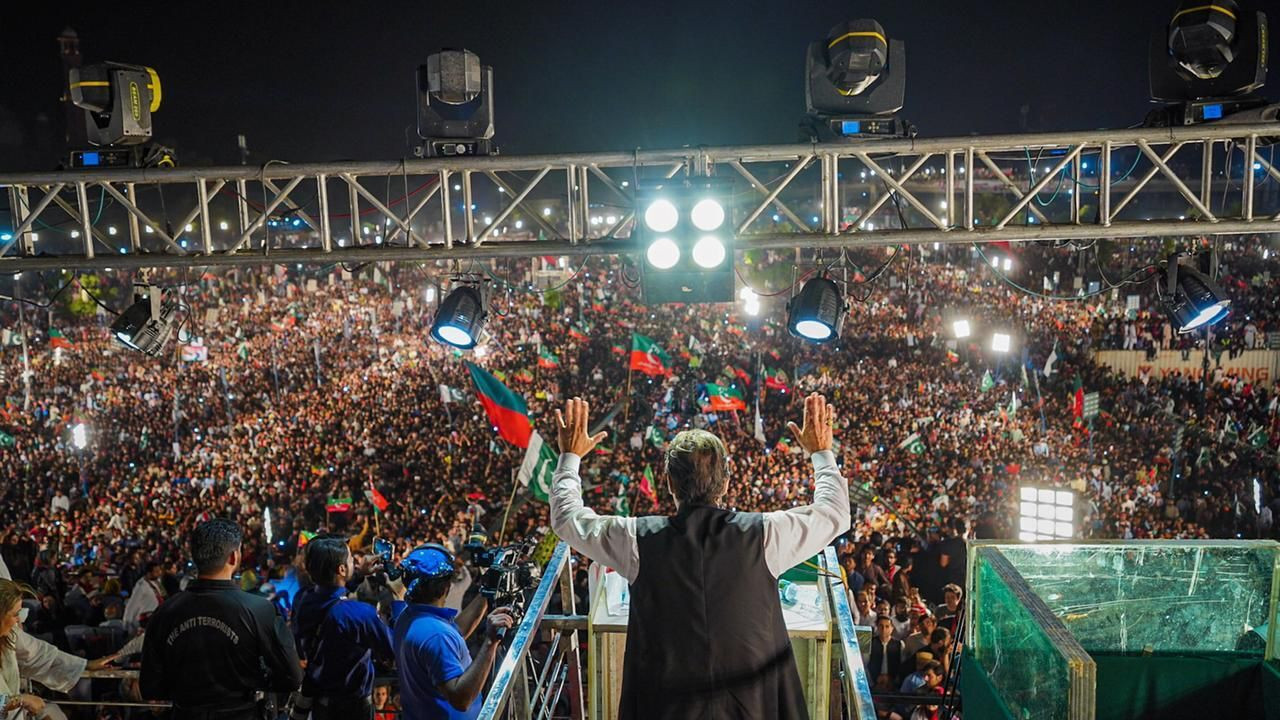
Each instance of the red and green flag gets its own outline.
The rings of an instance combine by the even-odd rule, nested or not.
[[[65,336],[61,331],[55,328],[50,328],[48,332],[50,343],[53,348],[59,348],[70,349],[74,348],[74,344],[69,340]]]
[[[389,502],[386,498],[375,486],[370,479],[369,487],[365,491],[365,496],[378,512],[384,514],[389,506]]]
[[[957,363],[960,361],[960,357],[957,353],[952,350],[947,350],[946,355],[949,362],[953,363]]]
[[[534,377],[531,371],[525,368],[518,371],[513,375],[513,379],[522,382],[528,383],[533,381]]]
[[[326,502],[326,511],[329,513],[344,513],[349,511],[351,507],[352,499],[349,495],[341,497],[329,496]]]
[[[544,348],[539,351],[538,367],[543,368],[555,368],[560,366],[560,361],[558,357],[549,350]]]
[[[611,347],[611,352],[618,355],[626,355],[627,351],[625,347],[622,343],[614,343]]]
[[[532,424],[525,401],[507,387],[493,375],[473,363],[467,362],[466,364],[477,390],[478,396],[485,409],[490,422],[495,426],[502,437],[517,447],[528,448],[530,440]]]
[[[767,388],[779,390],[785,393],[789,391],[788,379],[784,371],[779,369],[766,367],[764,370],[764,380]]]
[[[705,393],[701,400],[701,407],[703,411],[747,410],[745,398],[740,390],[732,386],[721,385],[714,383],[705,383]]]
[[[630,357],[629,369],[641,372],[649,376],[669,374],[672,366],[672,362],[669,356],[660,345],[650,338],[633,332],[633,339]]]
[[[655,488],[656,483],[651,465],[646,465],[643,475],[639,484],[639,488],[640,493],[647,497],[653,504],[657,505],[657,498]]]
[[[585,321],[572,323],[568,331],[571,338],[580,341],[586,341],[591,328],[589,323]]]
[[[306,545],[309,541],[315,537],[316,533],[307,531],[300,531],[298,541],[298,547],[300,548]]]

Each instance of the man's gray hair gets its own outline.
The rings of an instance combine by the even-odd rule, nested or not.
[[[727,491],[727,452],[724,444],[716,435],[702,430],[689,430],[678,433],[670,442],[665,455],[665,469],[679,505],[704,504],[716,504]]]

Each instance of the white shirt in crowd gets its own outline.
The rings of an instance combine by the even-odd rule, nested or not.
[[[51,511],[55,513],[60,510],[64,512],[69,512],[70,508],[70,501],[66,493],[61,491],[51,500]]]
[[[131,631],[139,627],[139,622],[142,615],[154,612],[159,606],[162,599],[158,581],[153,581],[143,577],[137,581],[126,603],[123,619],[127,628]]]

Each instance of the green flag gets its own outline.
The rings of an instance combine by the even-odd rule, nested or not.
[[[645,435],[645,439],[655,446],[661,448],[665,442],[665,438],[663,434],[656,426],[650,425],[646,430]]]
[[[558,461],[558,454],[552,446],[545,443],[538,432],[533,432],[522,463],[517,474],[517,478],[521,484],[529,489],[531,498],[547,504],[552,484],[552,477]]]
[[[980,392],[986,392],[994,387],[995,383],[989,370],[984,372],[984,374],[981,379],[980,386]]]
[[[16,438],[13,436],[3,431],[0,431],[0,447],[10,448],[15,446],[16,442]]]
[[[914,455],[922,454],[925,450],[925,446],[923,441],[918,432],[913,432],[897,446],[900,449],[905,449],[910,453]]]

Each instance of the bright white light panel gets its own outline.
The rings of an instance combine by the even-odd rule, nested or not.
[[[1019,540],[1032,542],[1046,540],[1069,539],[1075,537],[1075,493],[1071,491],[1029,487],[1022,487],[1020,491],[1019,514]]]

